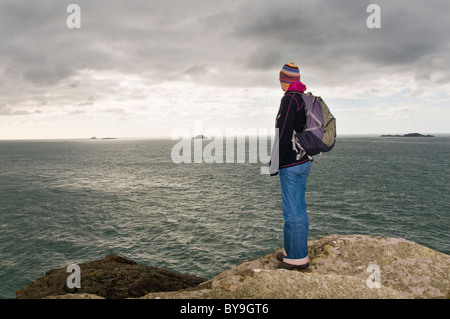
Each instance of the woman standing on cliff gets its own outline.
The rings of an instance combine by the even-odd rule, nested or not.
[[[279,174],[281,185],[283,218],[285,222],[283,227],[284,237],[284,253],[278,253],[276,257],[279,261],[279,268],[288,269],[306,269],[309,265],[308,250],[307,243],[309,223],[306,207],[305,195],[307,179],[311,168],[311,162],[307,155],[299,158],[292,144],[294,131],[301,132],[306,122],[305,109],[301,94],[306,90],[306,86],[300,81],[300,75],[298,67],[293,63],[287,63],[283,67],[279,75],[281,87],[285,93],[282,98],[276,119],[276,125],[277,137],[275,142],[269,169],[271,176]]]

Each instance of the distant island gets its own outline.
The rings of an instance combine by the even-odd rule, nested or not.
[[[202,135],[198,135],[194,137],[192,138],[194,139],[208,139],[206,136]]]
[[[432,135],[423,135],[419,133],[407,133],[409,134],[399,135],[381,135],[381,137],[435,137]]]
[[[116,139],[118,138],[112,137],[106,137],[101,139],[105,140]],[[93,140],[97,139],[94,135],[93,137],[89,138]]]

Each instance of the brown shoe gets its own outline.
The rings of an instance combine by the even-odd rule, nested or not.
[[[287,263],[283,261],[279,261],[278,263],[278,267],[279,269],[294,270],[303,270],[308,268],[309,266],[309,262],[305,264],[301,265],[295,265]]]
[[[276,259],[280,261],[284,261],[283,260],[285,256],[283,252],[281,251],[279,252],[277,252],[276,255]]]

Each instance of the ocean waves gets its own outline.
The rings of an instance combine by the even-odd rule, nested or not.
[[[283,240],[282,228],[283,224],[279,178],[260,174],[261,164],[187,164],[174,164],[170,158],[172,140],[115,140],[103,141],[1,142],[0,153],[0,258],[2,262],[0,270],[0,298],[14,298],[14,291],[24,287],[49,269],[100,258],[111,252],[130,258],[140,263],[209,278],[240,262],[266,254],[282,246]],[[339,138],[334,150],[313,164],[307,187],[306,197],[310,222],[310,239],[331,234],[364,234],[406,238],[443,252],[450,253],[449,232],[448,174],[449,138],[435,138],[422,141],[373,138]]]

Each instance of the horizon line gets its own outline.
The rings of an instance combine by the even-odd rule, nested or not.
[[[120,136],[114,137],[110,136],[104,137],[98,137],[93,136],[89,137],[73,137],[37,138],[0,138],[0,141],[6,141],[23,140],[21,141],[30,140],[90,140],[106,140],[143,139],[165,139],[172,140],[171,136]],[[400,135],[414,133],[418,132],[410,132],[408,133],[345,133],[337,134],[336,137],[343,136],[374,136],[381,137],[381,135]],[[450,132],[446,133],[434,133],[419,133],[424,135],[428,134],[433,135],[450,135]],[[241,137],[258,136],[260,135],[233,135],[233,137]],[[226,137],[226,134],[221,137]],[[193,136],[186,136],[191,138]]]

